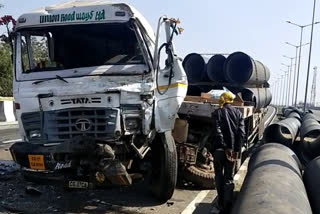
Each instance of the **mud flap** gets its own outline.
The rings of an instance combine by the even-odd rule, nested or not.
[[[163,133],[158,133],[152,146],[153,168],[151,181],[152,183],[152,192],[156,198],[162,202],[165,202],[171,198],[174,192],[177,180],[177,156],[175,144],[172,136],[170,131]]]

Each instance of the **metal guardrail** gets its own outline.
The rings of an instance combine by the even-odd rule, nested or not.
[[[269,106],[269,108],[273,108],[273,111],[267,120],[265,121],[264,126],[265,127],[266,127],[270,124],[272,123],[272,122],[275,118],[278,112],[278,111],[277,107],[273,106]]]

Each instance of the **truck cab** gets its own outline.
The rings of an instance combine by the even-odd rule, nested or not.
[[[176,183],[177,169],[176,151],[171,133],[178,110],[186,95],[187,87],[187,79],[180,60],[175,51],[172,41],[173,35],[178,32],[178,20],[160,17],[156,35],[143,16],[134,7],[121,3],[76,1],[45,7],[20,16],[15,29],[14,50],[14,94],[17,116],[23,141],[13,145],[10,150],[14,160],[22,166],[26,177],[36,179],[44,175],[48,175],[62,177],[68,187],[75,188],[87,188],[91,186],[126,185],[132,184],[135,178],[151,173],[152,190],[156,197],[164,201],[171,198]],[[165,63],[162,67],[159,62],[161,53],[165,48]],[[160,32],[163,27],[165,34],[165,42],[160,45]]]

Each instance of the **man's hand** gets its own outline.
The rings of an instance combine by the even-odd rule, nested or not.
[[[238,152],[234,152],[233,150],[229,149],[228,149],[225,151],[227,159],[231,162],[235,162],[236,161],[238,156]]]

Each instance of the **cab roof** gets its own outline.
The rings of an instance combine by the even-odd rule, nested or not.
[[[139,21],[144,29],[146,34],[153,40],[155,40],[155,36],[154,32],[152,28],[148,22],[140,12],[130,5],[125,3],[115,3],[107,1],[101,0],[94,1],[84,0],[78,0],[74,1],[58,4],[48,6],[37,9],[28,13],[22,14],[18,19],[16,26],[16,30],[24,28],[34,27],[55,26],[78,24],[101,23],[120,22],[126,22],[133,18]]]

